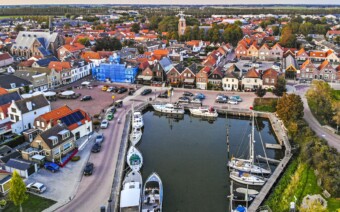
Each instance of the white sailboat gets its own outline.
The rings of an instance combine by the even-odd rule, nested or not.
[[[141,153],[136,147],[132,146],[131,146],[128,151],[127,156],[127,162],[130,168],[134,171],[139,171],[141,168],[143,164],[143,158]]]
[[[158,174],[154,172],[148,177],[146,181],[143,189],[142,212],[162,212],[163,191],[163,185],[161,180]]]
[[[141,128],[132,128],[132,130],[130,134],[129,138],[133,146],[134,146],[140,141],[142,136],[142,132]]]
[[[252,174],[240,171],[231,171],[230,174],[230,178],[235,181],[243,184],[250,185],[256,185],[263,186],[266,181],[266,179],[261,177],[255,176],[257,175],[252,175]]]
[[[154,104],[152,105],[155,111],[162,112],[160,113],[177,114],[184,114],[184,112],[185,112],[183,107],[177,104],[174,104],[168,103],[166,104]]]
[[[197,108],[193,108],[189,109],[190,113],[193,115],[204,117],[209,117],[214,118],[218,117],[218,114],[216,110],[212,107],[201,107]]]
[[[120,195],[120,212],[128,212],[126,211],[133,212],[140,212],[141,204],[142,183],[142,177],[140,173],[135,171],[130,171],[125,177],[123,183],[123,188]]]
[[[255,156],[254,155],[254,142],[255,144],[254,135],[254,113],[252,110],[252,131],[249,137],[249,155],[250,155],[249,159],[243,159],[232,157],[228,163],[228,166],[231,168],[239,171],[252,173],[257,174],[271,174],[271,170],[267,169],[254,165]]]

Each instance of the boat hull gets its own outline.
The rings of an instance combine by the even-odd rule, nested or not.
[[[228,166],[233,169],[240,171],[253,173],[256,174],[271,174],[271,171],[252,164],[250,161],[244,160],[232,159],[228,162]]]
[[[189,109],[190,113],[195,116],[205,117],[214,118],[218,117],[218,113],[216,112],[202,112],[201,110],[197,109]]]
[[[123,189],[121,190],[120,197],[120,211],[125,211],[127,210],[135,212],[139,212],[141,208],[141,204],[142,184],[143,184],[142,179],[140,172],[130,171],[125,177],[123,181]]]
[[[132,170],[139,172],[143,164],[143,158],[141,153],[138,149],[133,146],[131,146],[127,154],[127,163]]]
[[[180,108],[181,109],[173,109],[164,107],[164,105],[152,105],[155,111],[162,113],[175,114],[184,114],[185,110],[184,112],[184,109]]]
[[[161,180],[158,174],[156,173],[152,173],[145,182],[143,190],[142,207],[142,212],[153,211],[157,211],[162,212],[163,191],[163,185]]]
[[[254,185],[261,186],[265,184],[265,181],[262,179],[261,179],[258,177],[248,174],[246,176],[242,174],[241,175],[237,172],[231,172],[230,174],[230,178],[233,180],[242,184],[249,185]]]

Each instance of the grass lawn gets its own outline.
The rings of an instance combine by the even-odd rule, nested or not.
[[[30,193],[28,194],[29,198],[22,204],[23,212],[35,212],[42,211],[47,208],[56,203],[55,201],[49,199],[43,198],[39,196]],[[7,203],[7,207],[2,211],[7,212],[17,212],[19,211],[19,207],[16,207],[12,202],[8,201]]]
[[[337,210],[340,211],[340,199],[338,198],[339,199],[334,198],[330,198],[328,199],[327,200],[327,209],[331,212],[336,212]]]
[[[254,101],[253,106],[254,104],[254,110],[258,111],[269,112],[274,112],[276,111],[276,107],[278,98],[255,98]]]
[[[13,15],[11,16],[0,16],[0,20],[2,19],[11,18],[15,18],[20,17],[22,16],[17,16]]]

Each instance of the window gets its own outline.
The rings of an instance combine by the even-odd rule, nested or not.
[[[60,153],[60,149],[58,148],[56,149],[54,149],[53,152],[54,155],[59,155]]]
[[[275,83],[275,79],[271,79],[271,83]]]
[[[265,78],[265,82],[268,83],[269,83],[269,78]]]
[[[255,79],[254,82],[257,83],[257,79]]]
[[[67,143],[63,145],[63,150],[65,151],[70,148],[72,147],[72,143]]]
[[[16,113],[16,109],[15,108],[11,108],[11,111],[14,113]]]
[[[40,126],[40,122],[38,121],[36,121],[36,125],[39,127]]]
[[[41,124],[41,127],[45,127],[45,125],[43,121]]]

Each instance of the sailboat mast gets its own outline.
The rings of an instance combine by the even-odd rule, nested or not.
[[[230,211],[233,211],[233,197],[234,199],[233,194],[233,180],[231,180],[230,183],[231,183],[230,186],[230,197],[229,195],[230,199]]]
[[[254,163],[254,144],[255,140],[254,135],[254,129],[255,125],[254,118],[254,112],[252,109],[252,128],[251,137],[250,152],[251,150],[250,154],[250,158],[252,162],[253,165]]]

